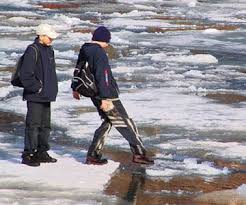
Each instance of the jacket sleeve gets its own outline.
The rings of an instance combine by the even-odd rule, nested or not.
[[[37,69],[36,60],[36,55],[37,55],[35,50],[29,46],[25,52],[24,57],[23,63],[20,72],[20,78],[25,90],[29,92],[36,93],[42,88],[42,84],[40,80],[35,76],[35,74],[34,70]]]
[[[81,65],[84,61],[85,63],[86,58],[85,60],[85,55],[83,49],[83,47],[81,47],[78,57],[75,69],[80,69],[81,67]]]
[[[99,93],[99,97],[103,99],[112,98],[113,98],[111,90],[112,83],[111,82],[111,77],[112,73],[111,70],[106,53],[100,50],[97,50],[94,60],[95,77],[96,83]]]

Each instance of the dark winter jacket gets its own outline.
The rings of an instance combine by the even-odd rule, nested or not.
[[[38,49],[38,57],[36,62],[36,52],[33,47],[34,46],[29,45],[25,51],[23,63],[21,68],[20,77],[22,83],[24,87],[23,98],[28,101],[39,102],[48,102],[55,101],[57,96],[58,88],[57,76],[56,74],[55,65],[54,52],[51,46],[46,46],[39,43],[38,38],[36,38],[34,43]]]
[[[109,64],[107,55],[104,49],[99,45],[95,43],[86,43],[81,47],[77,62],[76,68],[78,68],[81,63],[81,61],[87,61],[95,78],[96,84],[99,94],[99,98],[104,99],[109,99],[118,98],[119,92],[118,86],[113,76],[110,65]]]

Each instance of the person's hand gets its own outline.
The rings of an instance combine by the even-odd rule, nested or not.
[[[78,99],[76,100],[80,100],[80,95],[77,91],[73,91],[73,98]]]
[[[114,106],[112,102],[113,101],[107,100],[102,100],[101,103],[100,109],[101,109],[105,112],[107,112],[113,109],[114,107]]]

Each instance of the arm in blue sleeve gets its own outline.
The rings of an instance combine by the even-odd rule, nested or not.
[[[34,71],[36,68],[37,67],[36,62],[36,55],[37,55],[35,50],[29,46],[26,51],[24,55],[24,58],[22,66],[20,70],[20,78],[25,90],[26,90],[29,92],[35,93],[39,91],[42,86],[42,85],[39,79],[35,76],[35,72]]]
[[[85,56],[83,49],[83,47],[81,47],[78,57],[76,65],[75,69],[76,68],[80,69],[81,68],[81,64],[86,61]]]
[[[111,73],[110,66],[108,62],[108,58],[105,52],[103,52],[100,50],[99,49],[96,53],[94,60],[95,77],[96,83],[99,93],[99,97],[103,99],[110,98],[112,98],[111,88],[110,90],[111,83],[110,81],[111,79],[110,75]]]

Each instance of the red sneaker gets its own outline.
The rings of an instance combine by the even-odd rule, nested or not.
[[[89,165],[103,165],[108,163],[108,160],[104,158],[100,158],[90,157],[88,156],[85,163]]]
[[[144,164],[150,164],[148,165],[154,164],[154,160],[147,157],[148,156],[140,155],[135,155],[134,154],[133,159],[132,161],[135,163]]]

